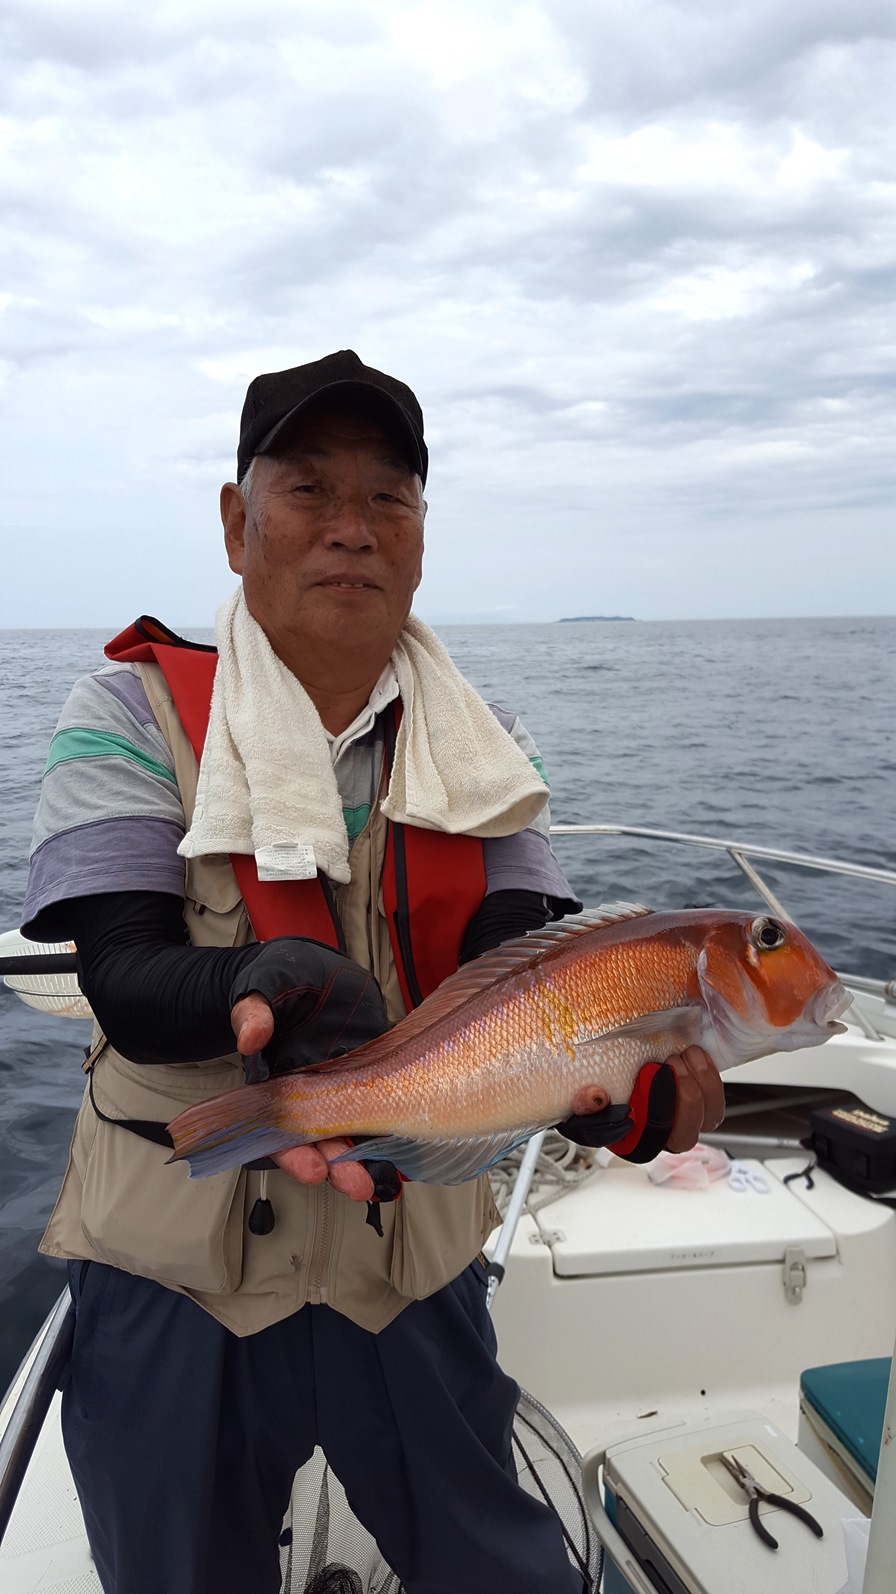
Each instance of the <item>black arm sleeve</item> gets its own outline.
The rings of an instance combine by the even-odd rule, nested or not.
[[[549,920],[558,916],[555,900],[533,891],[514,889],[488,894],[468,925],[463,938],[459,961],[462,965],[509,940],[533,930],[542,928]]]
[[[190,1063],[229,1053],[236,1047],[230,1019],[233,983],[263,951],[260,943],[238,948],[196,948],[189,944],[180,898],[163,892],[100,893],[66,902],[66,929],[78,947],[79,981],[103,1029],[116,1049],[136,1063]],[[551,900],[536,892],[512,890],[489,894],[468,925],[459,960],[463,964],[512,938],[543,926],[556,913]]]
[[[262,952],[259,943],[237,948],[197,948],[189,945],[180,898],[163,892],[102,893],[73,899],[66,904],[68,931],[78,947],[79,981],[106,1035],[119,1052],[137,1063],[195,1063],[236,1050],[230,1019],[230,993],[234,980]]]

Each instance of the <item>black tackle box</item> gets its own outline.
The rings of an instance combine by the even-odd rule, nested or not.
[[[896,1120],[856,1102],[836,1107],[813,1110],[810,1116],[812,1147],[822,1168],[841,1182],[859,1193],[896,1196]]]

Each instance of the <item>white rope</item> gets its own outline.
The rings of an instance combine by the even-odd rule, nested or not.
[[[582,1183],[598,1169],[594,1153],[571,1142],[554,1130],[549,1130],[546,1135],[523,1211],[532,1214]],[[506,1212],[510,1197],[526,1149],[525,1144],[511,1152],[490,1170],[490,1177],[496,1202],[503,1218]]]

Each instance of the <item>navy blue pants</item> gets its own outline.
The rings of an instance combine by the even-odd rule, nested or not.
[[[581,1576],[569,1565],[557,1518],[516,1484],[511,1456],[511,1431],[519,1389],[494,1361],[495,1336],[485,1303],[485,1274],[479,1262],[428,1300],[411,1304],[379,1335],[370,1334],[327,1306],[311,1306],[250,1337],[239,1339],[185,1296],[103,1264],[74,1262],[69,1275],[77,1312],[71,1376],[63,1394],[63,1434],[100,1579],[106,1594],[276,1594],[280,1587],[278,1540],[295,1473],[319,1443],[356,1514],[411,1594],[581,1594]]]

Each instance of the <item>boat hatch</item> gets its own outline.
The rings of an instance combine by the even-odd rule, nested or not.
[[[551,1247],[554,1273],[560,1277],[585,1277],[763,1263],[784,1264],[785,1252],[799,1247],[807,1259],[834,1258],[838,1251],[833,1231],[773,1174],[771,1166],[749,1161],[743,1164],[766,1189],[733,1190],[725,1177],[698,1191],[653,1184],[644,1168],[619,1162],[599,1171],[592,1180],[537,1211],[534,1217],[543,1240]],[[600,1226],[601,1192],[606,1196],[607,1224]]]

